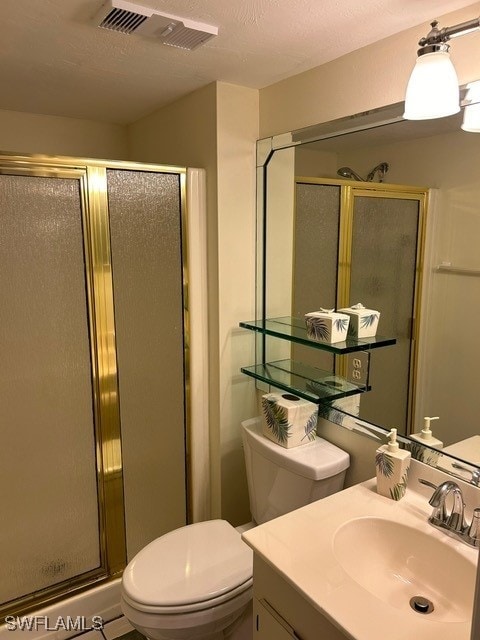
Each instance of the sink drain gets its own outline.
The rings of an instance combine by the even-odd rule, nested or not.
[[[434,606],[432,602],[428,599],[421,596],[415,596],[410,599],[410,605],[413,610],[419,613],[425,614],[429,614],[434,610]]]

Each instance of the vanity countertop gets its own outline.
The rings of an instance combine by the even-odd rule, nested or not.
[[[404,499],[397,502],[376,494],[376,479],[369,480],[256,527],[243,534],[244,541],[289,583],[316,609],[343,632],[346,637],[356,640],[402,640],[413,638],[424,640],[437,640],[442,637],[451,640],[469,640],[477,551],[437,530],[427,523],[431,510],[428,501],[431,490],[418,484],[418,469],[423,478],[432,479],[431,471],[417,463],[409,481],[418,491],[409,488]],[[453,551],[454,565],[457,551],[467,562],[468,576],[464,600],[472,599],[457,610],[441,593],[437,594],[437,608],[427,615],[417,613],[409,606],[409,598],[393,598],[386,593],[374,595],[346,572],[336,554],[334,542],[337,531],[350,520],[373,518],[394,522],[393,531],[407,532],[404,527],[410,527],[432,538],[421,537],[442,551],[444,543]],[[406,566],[410,563],[415,573],[421,573],[425,557],[421,557],[413,544],[412,554],[407,553]],[[353,553],[360,555],[365,552],[360,543]],[[387,580],[399,579],[393,570]],[[454,585],[456,576],[452,575],[448,582]],[[389,566],[396,563],[389,558]],[[438,562],[444,562],[440,556]]]
[[[462,459],[472,464],[479,465],[480,463],[480,435],[476,435],[445,447],[444,447],[443,451],[447,453]]]

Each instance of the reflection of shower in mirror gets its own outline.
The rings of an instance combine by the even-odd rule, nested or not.
[[[389,164],[385,162],[380,163],[369,172],[366,179],[362,178],[359,174],[349,167],[342,167],[338,169],[337,174],[342,177],[351,179],[363,182],[370,182],[374,181],[376,174],[378,174],[378,181],[383,182],[385,175],[389,169]]]
[[[383,182],[385,175],[389,169],[389,164],[386,162],[382,162],[372,169],[367,176],[367,182],[374,181],[376,173],[378,173],[378,181]]]
[[[357,173],[352,169],[349,167],[342,167],[338,169],[337,173],[339,176],[359,181],[365,182],[366,180],[363,178]]]

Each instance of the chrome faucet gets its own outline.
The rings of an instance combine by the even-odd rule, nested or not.
[[[434,491],[428,503],[433,507],[432,513],[428,520],[431,525],[460,540],[470,546],[480,548],[480,508],[474,509],[471,523],[468,525],[465,520],[464,513],[464,503],[462,491],[458,484],[450,480],[437,485],[425,480],[419,478],[419,482],[434,489]],[[450,494],[453,498],[453,504],[450,510],[447,508],[446,501]]]

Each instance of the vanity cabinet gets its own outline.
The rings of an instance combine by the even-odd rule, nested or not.
[[[254,599],[253,604],[253,640],[289,640],[293,639],[302,640],[346,640],[346,636],[328,620],[274,569],[255,553],[254,557],[253,586]]]
[[[295,639],[300,640],[292,628],[269,603],[265,600],[260,601],[254,598],[253,603],[254,635],[254,640],[288,640]]]

